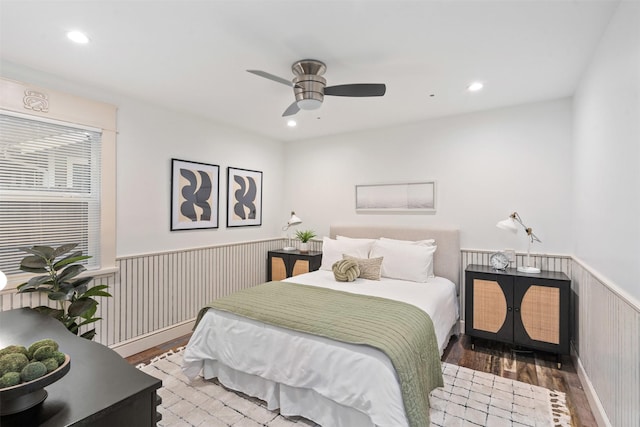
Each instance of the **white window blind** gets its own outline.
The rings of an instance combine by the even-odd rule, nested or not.
[[[99,268],[100,252],[100,218],[101,134],[99,130],[80,127],[0,112],[0,269],[7,274],[19,273],[19,262],[26,254],[17,248],[36,245],[57,246],[68,243],[78,243],[76,250],[82,250],[83,254],[93,256],[85,263],[89,269]]]

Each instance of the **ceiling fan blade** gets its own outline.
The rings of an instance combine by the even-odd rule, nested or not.
[[[383,96],[386,91],[386,84],[346,84],[344,85],[340,85],[325,87],[324,91],[324,95],[356,97],[360,97]]]
[[[293,85],[292,81],[288,80],[260,70],[246,70],[246,71],[264,78],[283,84],[287,86],[292,87]]]
[[[293,115],[297,113],[300,109],[298,105],[297,106],[297,101],[294,101],[285,111],[282,115],[284,117]]]

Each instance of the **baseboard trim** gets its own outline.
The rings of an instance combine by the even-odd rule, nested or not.
[[[195,324],[195,318],[190,320],[186,321],[136,337],[132,339],[109,346],[122,357],[127,357],[141,352],[153,347],[191,333]]]
[[[590,408],[598,426],[599,427],[613,427],[609,420],[598,396],[587,374],[575,349],[572,344],[571,349],[571,356],[579,378],[582,385],[589,404]]]

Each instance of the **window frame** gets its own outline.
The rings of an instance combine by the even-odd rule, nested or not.
[[[112,105],[41,87],[0,77],[0,109],[26,116],[33,119],[53,120],[67,123],[71,126],[78,125],[100,129],[102,133],[101,161],[100,238],[100,269],[86,272],[87,275],[100,276],[116,272],[116,126],[117,108]],[[17,285],[25,281],[31,274],[9,274],[7,285],[3,292],[14,291]]]

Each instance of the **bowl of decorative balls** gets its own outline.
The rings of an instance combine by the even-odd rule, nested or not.
[[[45,387],[63,377],[70,369],[70,357],[60,351],[58,343],[51,339],[43,339],[33,343],[28,347],[17,345],[11,345],[0,350],[0,415],[7,415],[17,413],[30,408],[44,401],[47,395]]]

